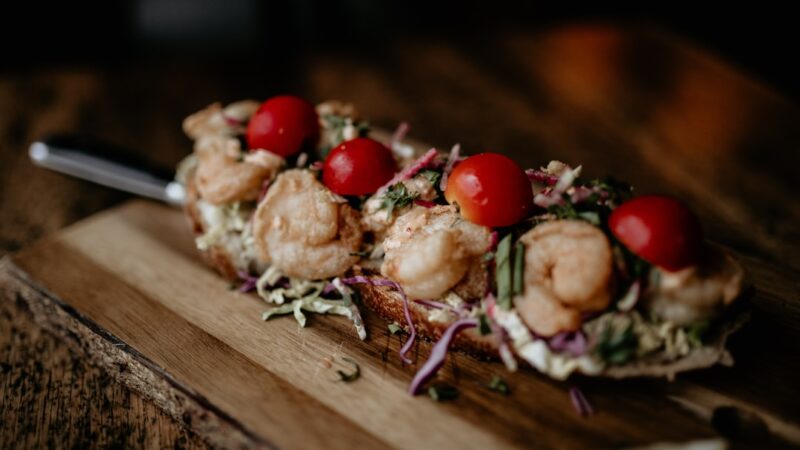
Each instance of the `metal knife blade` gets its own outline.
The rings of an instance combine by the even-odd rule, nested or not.
[[[29,146],[29,156],[34,164],[58,172],[116,189],[161,201],[176,206],[182,205],[185,199],[185,189],[181,184],[172,180],[169,172],[153,167],[131,153],[93,139],[71,135],[58,135],[34,142]]]

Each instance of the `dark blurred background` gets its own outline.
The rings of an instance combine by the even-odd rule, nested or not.
[[[796,100],[800,94],[800,74],[794,62],[797,52],[796,16],[787,8],[764,3],[744,2],[738,6],[730,2],[722,6],[704,6],[700,3],[648,2],[646,6],[605,8],[587,7],[575,2],[516,2],[505,0],[459,2],[340,0],[259,1],[254,0],[129,0],[100,2],[7,2],[2,13],[4,26],[0,27],[2,56],[1,71],[69,65],[96,64],[113,67],[140,64],[228,64],[229,70],[280,69],[300,60],[308,53],[347,53],[378,57],[386,45],[408,37],[445,40],[466,45],[492,33],[544,29],[566,23],[595,21],[654,26],[667,30],[719,55],[752,76],[776,88]]]
[[[797,16],[789,9],[762,2],[705,6],[701,3],[643,2],[637,7],[602,8],[573,2],[464,1],[460,2],[348,0],[259,1],[253,0],[129,0],[2,2],[0,14],[0,258],[81,219],[132,198],[128,195],[33,166],[26,151],[33,141],[54,132],[85,133],[132,149],[158,167],[171,168],[192,149],[180,128],[183,118],[215,101],[228,102],[244,98],[263,99],[279,93],[296,93],[316,102],[334,98],[353,102],[374,125],[391,130],[401,121],[411,122],[411,136],[444,147],[459,141],[467,153],[492,150],[510,155],[524,167],[535,167],[555,158],[584,166],[587,177],[613,174],[632,183],[639,194],[667,193],[684,198],[700,216],[708,236],[748,257],[793,270],[780,272],[785,280],[800,280],[800,214],[798,166],[800,162],[800,72],[797,67]],[[71,448],[185,448],[185,431],[157,409],[67,351],[63,343],[21,338],[39,335],[8,330],[11,317],[0,312],[0,375],[0,424],[0,448],[41,447],[57,442]],[[765,366],[759,356],[776,342],[799,342],[770,332],[776,322],[797,330],[796,315],[783,313],[798,284],[771,281],[765,292],[773,318],[742,337],[734,351],[739,369],[736,377],[713,377],[704,385],[733,390],[776,408],[774,416],[797,416],[791,402],[781,402],[763,376],[794,368],[778,358]],[[762,278],[772,280],[773,274],[763,269]]]

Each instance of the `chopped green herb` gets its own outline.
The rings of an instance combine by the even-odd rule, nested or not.
[[[650,271],[650,264],[638,258],[636,259],[641,263],[634,265],[632,272],[637,275],[648,274],[648,286],[655,288],[659,287],[661,283],[661,271],[654,268]],[[649,269],[649,273],[647,272]]]
[[[603,202],[607,206],[612,209],[632,196],[633,188],[630,184],[617,180],[612,177],[592,180],[586,183],[586,186],[599,190],[598,197],[588,199],[595,204],[598,198],[603,198]]]
[[[359,137],[366,137],[369,131],[370,127],[369,123],[366,121],[353,122],[352,118],[333,114],[328,114],[321,116],[326,129],[332,131],[333,135],[331,139],[331,145],[327,146],[320,151],[320,156],[323,160],[333,147],[334,148],[344,141],[344,132],[347,127],[351,125],[357,130]]]
[[[497,300],[498,305],[505,310],[509,310],[511,306],[512,282],[511,253],[511,249],[513,236],[509,233],[500,241],[495,252],[496,270],[495,269],[497,291],[498,295]]]
[[[487,252],[482,256],[482,260],[487,262],[493,260],[495,256],[493,252]]]
[[[510,389],[505,381],[498,376],[494,375],[488,385],[485,386],[491,390],[496,391],[505,395],[510,395]]]
[[[441,176],[440,172],[433,170],[427,169],[420,172],[419,175],[423,177],[429,181],[434,187],[438,186]]]
[[[396,323],[394,323],[394,322],[387,325],[389,332],[393,335],[395,335],[403,331],[402,327]]]
[[[354,124],[358,132],[359,137],[367,137],[368,134],[370,130],[370,123],[367,121],[360,121]]]
[[[594,225],[599,226],[601,223],[601,221],[599,213],[594,211],[585,211],[577,213],[578,217]]]
[[[628,361],[635,353],[638,346],[638,339],[634,332],[634,322],[631,320],[622,332],[616,332],[610,324],[603,332],[596,347],[596,351],[603,360],[610,364],[622,364]]]
[[[574,205],[567,194],[563,194],[564,202],[559,204],[552,205],[547,209],[549,213],[554,215],[560,219],[578,219],[579,217]]]
[[[518,241],[515,246],[514,253],[513,280],[513,286],[512,291],[513,295],[520,295],[523,291],[523,281],[524,259],[525,250],[524,245],[521,241]]]
[[[331,128],[343,128],[346,124],[346,119],[344,116],[340,116],[335,114],[324,114],[323,117],[323,121],[329,124]]]
[[[409,193],[404,183],[396,183],[388,188],[386,192],[383,194],[381,208],[387,208],[389,216],[391,216],[395,208],[402,208],[412,203],[417,198],[417,194]]]
[[[348,383],[357,380],[360,376],[360,368],[358,364],[353,360],[347,357],[342,357],[342,361],[343,360],[351,364],[354,368],[354,372],[350,373],[347,373],[341,370],[337,370],[337,374],[339,375],[340,379],[335,381],[340,381]]]
[[[481,314],[479,317],[479,328],[478,328],[480,335],[486,335],[491,334],[492,331],[487,314]]]
[[[685,329],[688,341],[694,347],[698,347],[702,346],[704,338],[710,327],[710,322],[707,320],[702,320],[688,325]]]
[[[458,390],[454,387],[446,385],[430,386],[427,392],[431,398],[436,401],[443,401],[452,400],[457,398],[459,394]]]

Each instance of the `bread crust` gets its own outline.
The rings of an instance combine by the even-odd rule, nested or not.
[[[198,251],[205,262],[226,279],[230,281],[237,281],[239,277],[231,255],[222,245],[216,244],[209,247],[205,250],[198,249]],[[186,187],[186,198],[183,209],[195,238],[202,236],[206,231],[202,220],[202,216],[197,203],[199,199],[199,194],[195,182],[195,170],[193,169],[187,174]]]
[[[388,287],[359,284],[354,286],[358,292],[364,305],[377,313],[387,321],[396,323],[408,331],[405,317],[402,297]],[[497,340],[491,335],[481,336],[477,329],[468,329],[458,334],[450,347],[481,359],[491,359],[497,357]],[[429,320],[428,314],[431,309],[410,301],[409,308],[416,331],[419,336],[427,340],[434,341],[438,340],[446,330],[450,324],[445,322],[436,322]]]
[[[650,357],[624,364],[606,367],[598,376],[620,379],[636,377],[665,377],[672,380],[677,373],[713,366],[718,363],[728,366],[733,365],[733,358],[724,346],[728,337],[742,326],[749,318],[749,313],[745,311],[738,311],[723,319],[713,335],[702,347],[696,348],[686,355],[677,359],[665,359],[658,353]],[[390,288],[359,283],[356,287],[365,306],[371,309],[390,322],[395,322],[406,328],[402,297]],[[457,335],[451,348],[482,359],[498,359],[498,344],[493,334],[481,336],[476,329],[470,329]],[[412,302],[410,308],[417,334],[426,340],[435,341],[439,339],[450,323],[432,322],[428,319],[426,307]],[[364,274],[356,269],[357,274]]]

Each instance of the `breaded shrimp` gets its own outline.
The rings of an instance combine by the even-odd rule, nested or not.
[[[744,268],[729,255],[709,245],[698,264],[676,272],[659,271],[660,275],[657,284],[646,291],[644,302],[646,308],[656,317],[680,325],[684,325],[714,317],[735,299],[741,291],[744,278]]]
[[[195,152],[198,162],[196,176],[196,184],[202,199],[212,204],[223,204],[239,201],[257,200],[263,181],[272,179],[283,165],[283,159],[278,156],[264,152],[264,156],[255,161],[244,160],[240,162],[241,154],[240,144],[237,139],[214,135],[200,136],[195,145]]]
[[[183,129],[187,136],[195,140],[207,135],[232,136],[243,131],[243,124],[255,113],[259,106],[259,102],[252,100],[243,100],[229,105],[223,109],[220,103],[215,103],[210,105],[204,109],[193,114],[186,118],[183,123]]]
[[[356,254],[360,248],[363,235],[359,221],[361,215],[339,197],[332,193],[307,170],[289,170],[279,175],[254,215],[254,239],[262,262],[270,261],[287,276],[308,279],[319,279],[340,275],[358,261]]]
[[[439,297],[458,284],[470,268],[475,258],[480,257],[486,250],[490,242],[490,233],[488,228],[473,224],[461,218],[452,206],[437,206],[432,208],[413,207],[408,213],[401,215],[390,229],[383,243],[385,257],[381,269],[382,274],[400,283],[407,295],[413,298],[431,299]]]
[[[573,331],[579,327],[581,313],[605,309],[611,301],[613,292],[613,280],[612,251],[607,238],[600,229],[588,223],[575,220],[558,220],[538,225],[520,238],[525,246],[524,292],[513,300],[521,317],[532,330],[543,336],[550,336],[562,331]]]
[[[319,182],[311,172],[304,170],[289,170],[279,176],[270,188],[264,201],[268,205],[263,208],[259,208],[260,220],[269,221],[284,240],[297,240],[310,245],[317,245],[329,242],[335,238],[339,228],[338,221],[339,207],[344,200],[335,195]]]

